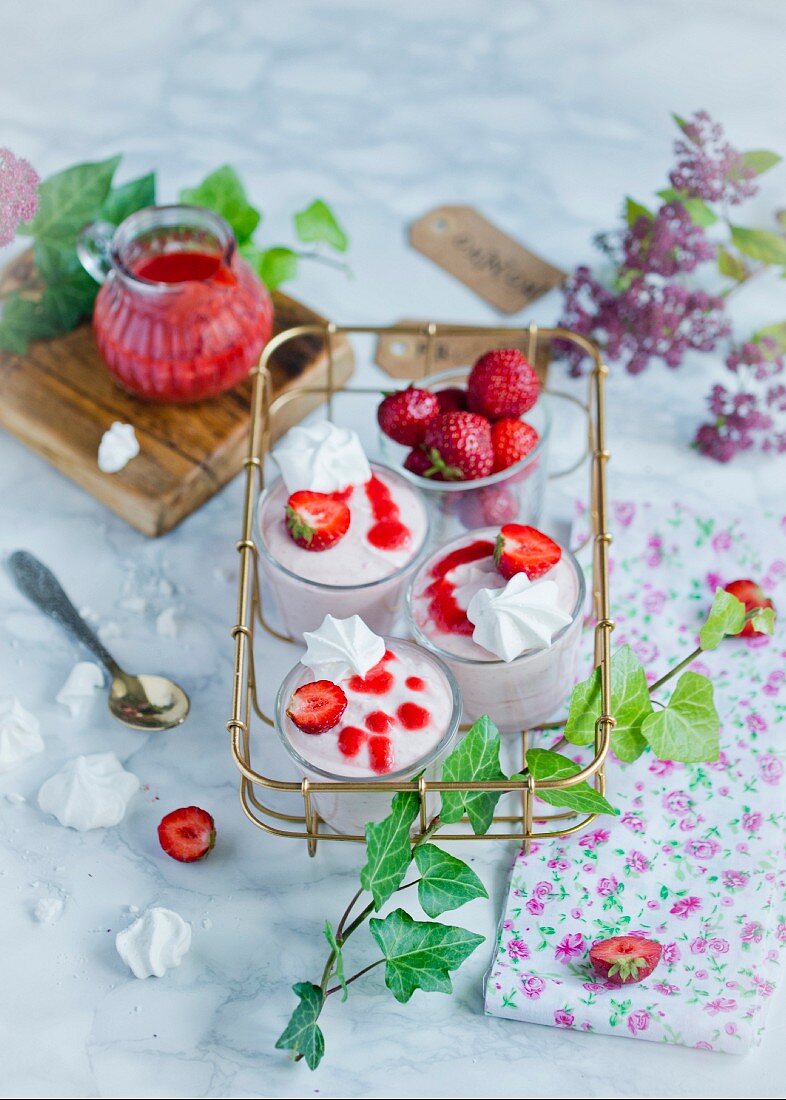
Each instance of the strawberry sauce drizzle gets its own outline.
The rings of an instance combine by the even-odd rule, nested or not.
[[[429,597],[429,612],[437,627],[444,632],[470,636],[475,628],[455,598],[455,584],[448,579],[447,575],[459,566],[481,560],[494,554],[494,543],[487,540],[478,540],[452,551],[432,567],[431,575],[435,579],[425,590],[425,595]]]
[[[374,523],[367,535],[368,541],[378,549],[388,551],[401,549],[407,545],[411,537],[411,533],[408,527],[400,521],[400,511],[393,499],[389,489],[377,476],[373,475],[364,485],[367,498],[371,506]]]

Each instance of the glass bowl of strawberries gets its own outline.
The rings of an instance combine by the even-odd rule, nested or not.
[[[542,511],[547,475],[546,455],[551,425],[550,410],[534,368],[518,349],[495,349],[481,356],[472,367],[456,367],[430,376],[421,383],[385,395],[377,410],[381,447],[387,461],[401,472],[426,495],[431,511],[431,542],[439,543],[466,530],[512,522],[536,524]]]

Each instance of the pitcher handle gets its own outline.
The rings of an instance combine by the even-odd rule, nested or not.
[[[84,227],[77,238],[76,247],[78,257],[82,265],[89,275],[99,284],[105,281],[112,268],[111,247],[116,227],[110,223],[103,221],[96,221]]]

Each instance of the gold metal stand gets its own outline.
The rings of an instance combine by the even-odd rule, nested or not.
[[[539,791],[565,789],[583,781],[592,781],[600,792],[604,791],[604,767],[614,721],[611,711],[610,638],[614,625],[610,612],[608,550],[612,538],[608,531],[606,476],[605,387],[607,372],[596,344],[563,328],[523,328],[445,325],[432,323],[385,326],[302,325],[282,332],[267,344],[253,378],[251,436],[245,466],[243,521],[237,548],[240,558],[237,621],[231,632],[235,647],[231,719],[227,722],[233,758],[241,774],[240,795],[244,811],[256,826],[275,836],[306,840],[310,856],[315,853],[318,840],[364,842],[364,836],[321,830],[311,794],[327,791],[351,798],[357,793],[378,792],[383,798],[400,791],[417,791],[420,802],[420,828],[424,831],[427,823],[426,794],[448,790],[518,792],[520,799],[520,813],[496,816],[488,836],[476,837],[463,821],[454,833],[439,833],[443,840],[516,840],[526,847],[532,839],[563,836],[583,830],[596,815],[579,816],[569,812],[544,814],[535,806]],[[569,779],[537,781],[528,773],[524,781],[448,783],[419,780],[408,781],[343,782],[285,781],[268,778],[252,766],[252,749],[257,738],[268,735],[273,722],[259,705],[254,657],[254,635],[257,624],[282,642],[290,640],[270,628],[263,617],[254,522],[256,500],[264,485],[264,459],[270,447],[272,419],[280,408],[301,396],[320,396],[326,400],[328,418],[334,411],[333,349],[336,336],[419,337],[424,342],[422,378],[433,373],[434,341],[471,334],[495,338],[508,334],[516,344],[526,338],[529,358],[535,363],[541,341],[567,341],[580,347],[593,361],[586,406],[590,468],[590,508],[593,549],[593,590],[595,660],[601,671],[601,713],[595,725],[594,759]],[[269,362],[284,344],[305,336],[324,340],[329,364],[325,387],[296,387],[271,402]],[[288,813],[273,809],[260,800],[260,792],[283,791],[299,802],[302,812]],[[378,387],[350,387],[340,392],[379,396]],[[522,758],[525,763],[529,733],[522,732]],[[252,729],[255,715],[262,722],[261,731]]]

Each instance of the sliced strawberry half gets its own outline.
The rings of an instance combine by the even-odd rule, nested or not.
[[[195,862],[205,857],[214,846],[216,835],[214,819],[208,812],[196,806],[178,808],[166,815],[158,825],[158,836],[161,847],[170,857],[181,862]]]
[[[347,706],[347,697],[340,686],[329,680],[320,680],[304,684],[293,693],[286,714],[303,733],[317,735],[332,729],[340,720]]]
[[[594,944],[590,949],[590,959],[595,972],[603,979],[616,985],[632,984],[644,980],[655,970],[661,958],[662,948],[659,943],[641,935],[623,935],[609,938]]]
[[[560,561],[562,552],[558,544],[534,527],[511,523],[503,525],[497,538],[494,554],[497,569],[504,578],[508,579],[517,574],[523,572],[532,580],[544,575]]]
[[[298,545],[310,551],[321,551],[330,548],[345,535],[350,525],[350,511],[348,505],[334,495],[305,490],[301,490],[294,493],[289,497],[286,508],[286,521],[289,534]]]
[[[759,584],[749,579],[738,579],[725,586],[725,590],[741,601],[745,606],[746,612],[765,608],[774,609],[773,601],[768,597]],[[755,628],[752,622],[748,620],[738,636],[749,637],[762,633]]]

